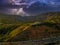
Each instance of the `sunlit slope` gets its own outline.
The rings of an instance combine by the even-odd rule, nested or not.
[[[3,38],[8,35],[9,35],[9,33],[21,25],[19,24],[0,24],[0,41],[4,41],[1,39]]]
[[[36,39],[47,38],[49,37],[60,36],[60,13],[48,13],[44,14],[35,16],[28,17],[24,17],[13,15],[0,15],[0,41],[23,41]]]
[[[40,23],[35,24],[38,26],[33,25],[35,26],[30,27],[24,31],[23,31],[14,38],[13,37],[11,41],[19,41],[20,39],[20,41],[24,40],[22,41],[26,40],[30,40],[33,39],[31,40],[35,39],[48,38],[49,37],[60,36],[60,13],[48,13],[44,15],[47,15],[47,19]],[[40,21],[39,20],[39,22],[40,22]]]
[[[37,23],[38,23],[40,22],[36,22],[32,23],[29,23],[21,25],[9,32],[10,33],[6,32],[9,33],[4,35],[5,36],[0,37],[0,40],[3,41],[7,41],[16,36],[20,33],[27,29],[31,26]],[[12,28],[13,28],[13,27],[12,26]]]
[[[45,22],[56,23],[60,23],[60,13],[52,13],[51,15],[50,13],[50,17],[49,15],[46,20],[45,21]]]
[[[47,38],[60,36],[60,24],[50,23],[39,23],[41,24],[36,24],[31,26],[17,35],[15,37],[11,38],[12,39],[8,41],[21,41],[32,40],[39,39],[43,39]]]

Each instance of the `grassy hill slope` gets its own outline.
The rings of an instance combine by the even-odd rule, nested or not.
[[[38,39],[51,37],[58,36],[60,36],[60,13],[58,12],[53,12],[55,13],[49,12],[51,13],[42,14],[35,16],[27,16],[29,17],[25,16],[24,17],[17,15],[19,16],[15,15],[10,15],[0,14],[0,41],[18,41],[29,40]],[[35,23],[36,22],[38,23]],[[31,25],[31,26],[30,27],[30,25]],[[24,31],[23,32],[23,30],[24,30]]]

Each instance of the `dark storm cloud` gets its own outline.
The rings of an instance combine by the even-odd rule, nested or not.
[[[60,0],[15,0],[17,1],[11,0],[0,0],[0,5],[6,5],[10,3],[14,4],[15,2],[15,5],[28,5],[29,6],[38,1],[38,2],[43,3],[50,5],[55,5],[53,6],[57,5],[56,6],[60,5]]]
[[[3,12],[7,12],[12,11],[7,9],[16,9],[23,8],[25,12],[27,12],[31,14],[37,13],[35,14],[42,12],[55,11],[60,11],[60,0],[17,0],[15,1],[13,0],[13,3],[12,0],[0,0],[0,13],[2,11]]]

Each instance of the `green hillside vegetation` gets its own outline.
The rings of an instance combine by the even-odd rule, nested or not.
[[[23,41],[30,40],[39,39],[52,37],[56,36],[60,36],[60,13],[58,12],[52,12],[54,13],[51,12],[49,13],[43,14],[35,16],[27,16],[29,17],[25,16],[24,17],[17,15],[12,15],[0,14],[0,41]]]
[[[27,23],[39,21],[40,22],[46,19],[47,17],[47,15],[44,16],[44,14],[39,15],[35,16],[26,16],[14,15],[10,15],[4,14],[0,14],[0,23],[11,24],[16,23],[14,24],[18,23],[17,24],[23,23]]]
[[[32,25],[32,26],[28,28],[24,31],[18,34],[16,37],[12,38],[10,38],[12,39],[7,41],[23,41],[26,40],[24,41],[30,40],[34,40],[39,39],[37,40],[41,39],[50,38],[51,37],[60,36],[60,24],[56,24],[52,23],[53,24],[49,23],[40,23],[42,24],[38,24]]]
[[[60,23],[60,13],[52,13],[50,14],[49,12],[49,15],[45,21],[47,22],[54,23]]]
[[[0,40],[1,42],[3,37],[4,39],[4,37],[9,35],[9,33],[21,25],[15,24],[0,24]]]

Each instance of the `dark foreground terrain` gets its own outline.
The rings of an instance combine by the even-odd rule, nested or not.
[[[0,14],[0,42],[3,42],[1,43],[0,44],[3,45],[60,45],[60,13],[58,12],[52,12],[54,13],[51,12],[49,13],[43,14],[36,16],[24,17],[13,15],[8,15]]]

